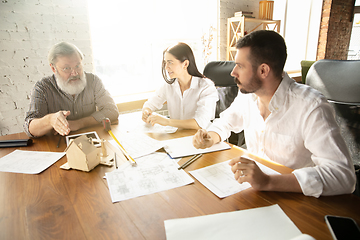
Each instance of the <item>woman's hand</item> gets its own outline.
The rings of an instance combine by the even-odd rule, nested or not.
[[[142,120],[147,123],[149,123],[148,120],[149,116],[153,115],[152,114],[152,113],[151,109],[147,108],[144,108],[142,111]]]
[[[163,126],[168,126],[169,124],[169,119],[165,117],[155,113],[154,113],[150,115],[147,120],[147,123],[150,123],[153,127],[156,123]]]

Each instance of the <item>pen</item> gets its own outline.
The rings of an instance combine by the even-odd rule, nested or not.
[[[117,169],[118,168],[117,161],[116,152],[114,152],[114,160],[115,168]]]
[[[178,168],[178,170],[186,168],[188,166],[202,156],[202,154],[197,154],[199,155],[195,155],[182,165]]]
[[[59,147],[60,143],[62,139],[62,136],[60,135],[57,146],[58,149]]]

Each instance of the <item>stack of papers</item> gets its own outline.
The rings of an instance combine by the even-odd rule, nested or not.
[[[230,149],[230,145],[224,142],[221,142],[212,146],[212,147],[204,149],[197,149],[193,146],[192,141],[193,136],[185,137],[162,141],[159,141],[152,138],[143,133],[137,132],[130,133],[122,133],[118,135],[118,139],[122,145],[129,155],[135,159],[140,157],[145,156],[158,150],[164,148],[167,153],[173,158],[179,158],[187,156],[194,155],[202,153],[206,153],[223,150]],[[113,140],[108,141],[114,146],[118,147],[117,143]]]
[[[142,121],[142,111],[120,115],[119,120],[119,125],[128,126],[121,131],[117,138],[129,155],[135,159],[154,152],[163,147],[172,158],[179,158],[187,156],[223,150],[232,148],[227,143],[223,142],[216,144],[210,148],[204,149],[196,149],[192,144],[192,140],[193,136],[179,138],[163,141],[159,141],[150,137],[145,133],[165,133],[167,134],[176,132],[177,128],[169,126],[164,126],[157,124],[153,126]],[[116,142],[111,140],[110,142],[115,146],[117,146]]]

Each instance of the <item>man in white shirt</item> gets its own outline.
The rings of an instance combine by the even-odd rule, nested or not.
[[[238,41],[235,61],[236,65],[231,74],[234,78],[239,88],[239,94],[230,107],[219,116],[207,130],[200,129],[193,138],[193,145],[198,148],[207,148],[229,137],[230,131],[239,132],[244,129],[247,147],[249,151],[259,156],[282,164],[295,170],[290,174],[276,175],[267,175],[261,171],[254,161],[240,157],[232,159],[230,163],[235,179],[240,183],[249,182],[253,188],[262,191],[302,192],[306,196],[334,195],[350,193],[354,191],[356,181],[353,166],[350,155],[334,118],[334,111],[323,95],[308,86],[297,83],[283,71],[287,55],[286,46],[283,38],[275,31],[260,30],[247,35]]]

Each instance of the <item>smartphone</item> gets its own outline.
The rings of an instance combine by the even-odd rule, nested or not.
[[[334,240],[350,240],[354,239],[359,240],[360,238],[360,229],[356,222],[351,218],[347,217],[336,216],[326,215],[325,217],[325,221],[329,228],[331,233]]]

